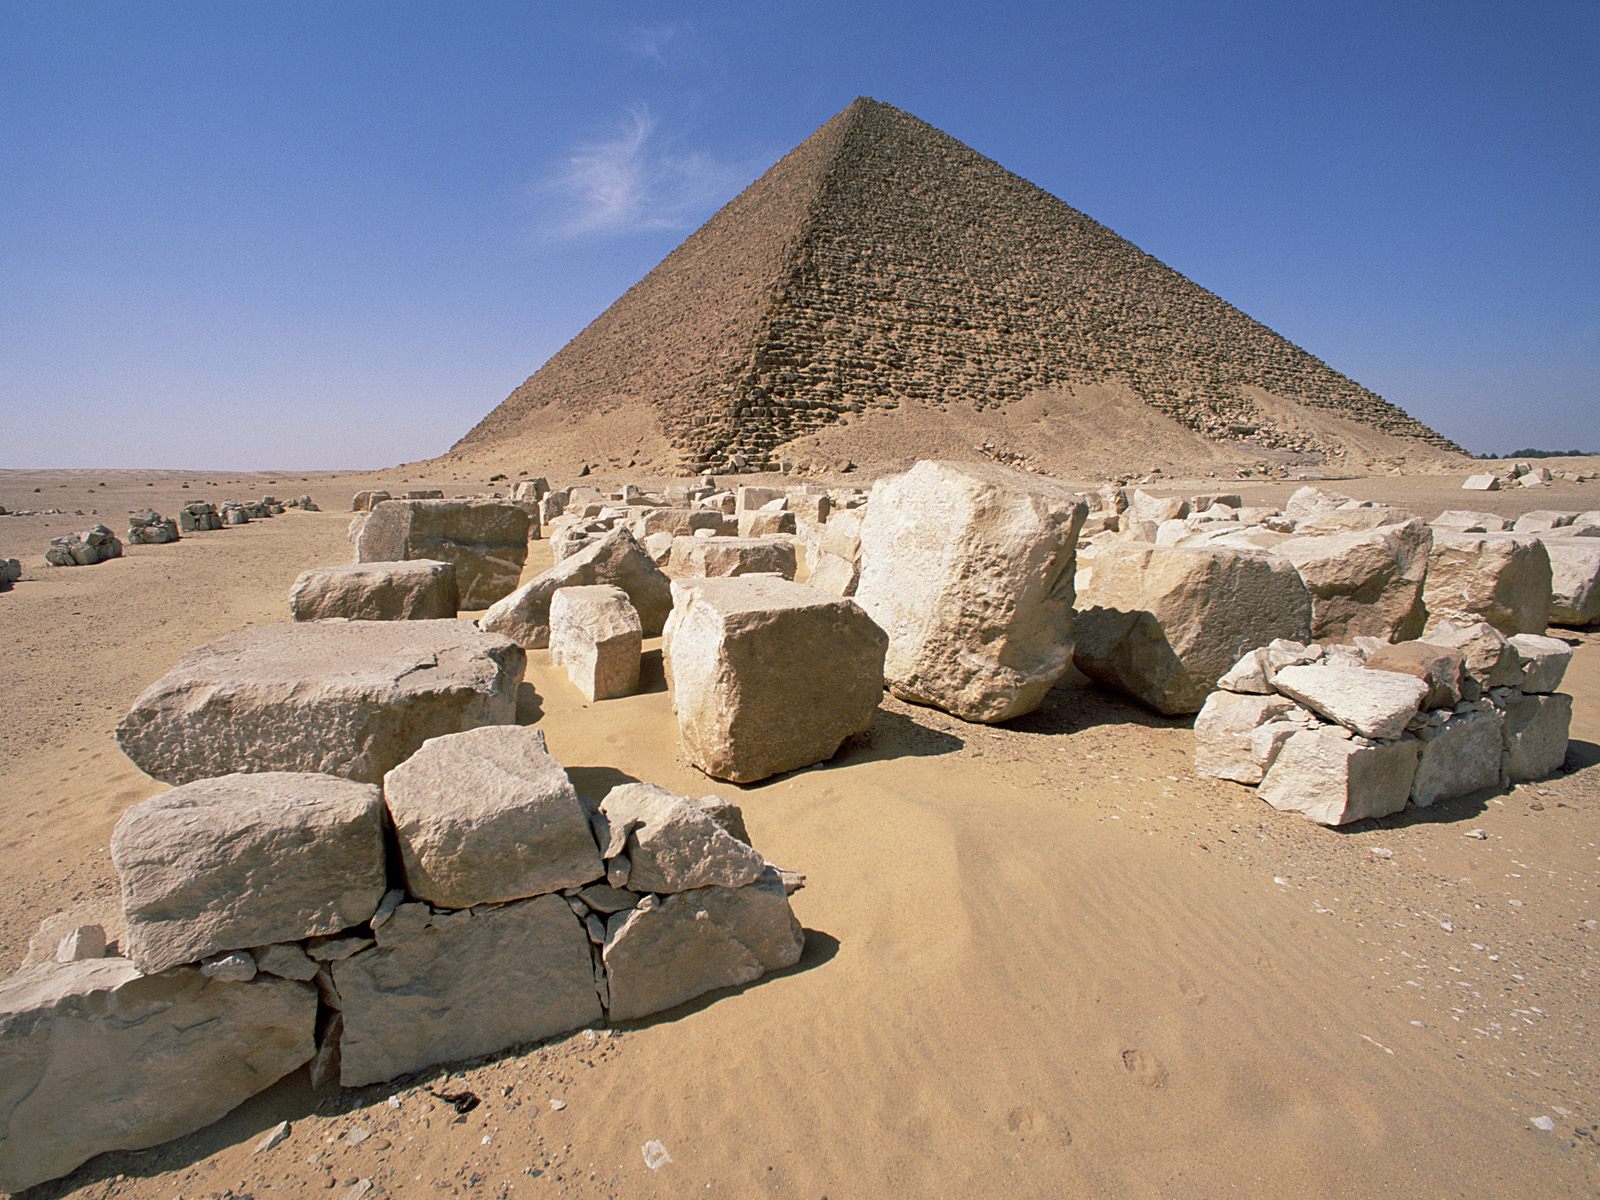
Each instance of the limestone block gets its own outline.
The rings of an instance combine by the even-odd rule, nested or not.
[[[341,1084],[360,1087],[437,1064],[472,1058],[561,1034],[602,1019],[586,929],[560,896],[546,895],[530,900],[436,916],[429,925],[335,963],[331,974],[342,1006],[343,1028],[339,1038]]]
[[[1430,523],[1433,527],[1461,532],[1501,532],[1508,526],[1506,519],[1495,514],[1472,510],[1448,510],[1435,517]]]
[[[197,780],[132,806],[119,819],[111,842],[127,924],[123,950],[142,970],[152,973],[226,951],[296,940],[360,924],[371,918],[386,887],[381,800],[376,787],[326,775],[268,772]]]
[[[633,694],[639,687],[643,628],[627,593],[612,585],[561,588],[553,594],[550,609],[550,651],[552,665],[563,666],[573,684],[590,702]]]
[[[548,754],[543,733],[536,729],[508,725],[476,729],[432,739],[384,777],[384,800],[392,819],[409,893],[443,908],[455,908],[520,899],[594,882],[604,874],[586,810],[559,762]]]
[[[1274,674],[1275,689],[1318,714],[1369,738],[1391,739],[1400,737],[1428,694],[1429,685],[1412,675],[1390,671],[1322,664],[1285,667]]]
[[[1461,625],[1444,622],[1435,627],[1422,639],[1422,643],[1453,649],[1461,653],[1465,669],[1474,681],[1483,688],[1519,685],[1524,671],[1520,659],[1504,634],[1488,623],[1479,621]]]
[[[737,528],[740,539],[771,537],[783,534],[794,534],[798,531],[794,513],[787,511],[772,511],[762,510],[741,512],[738,516]]]
[[[765,973],[798,963],[804,944],[804,934],[792,912],[778,871],[768,867],[754,884],[737,888],[710,887],[677,893],[659,901],[651,896],[634,908],[614,915],[608,921],[603,954],[612,1020],[631,1020],[673,1007],[713,989],[745,985]]]
[[[1557,772],[1564,764],[1569,739],[1572,699],[1569,695],[1557,693],[1550,695],[1518,694],[1509,698],[1505,711],[1506,771],[1512,783],[1543,779]]]
[[[806,580],[808,585],[841,596],[853,596],[858,586],[860,573],[858,564],[835,555],[824,553],[817,559]]]
[[[174,784],[240,771],[311,771],[374,783],[429,738],[477,726],[513,723],[526,654],[510,640],[475,630],[468,622],[442,621],[308,622],[251,627],[194,650],[141,694],[117,728],[117,741],[125,753],[148,775]]]
[[[1294,702],[1279,696],[1238,694],[1219,690],[1210,694],[1197,717],[1194,726],[1195,739],[1194,764],[1198,774],[1252,785],[1259,784],[1269,763],[1257,760],[1252,748],[1252,734],[1257,728],[1296,710]]]
[[[379,503],[392,499],[391,493],[380,490],[362,490],[356,492],[352,498],[351,511],[362,513],[369,512]]]
[[[854,563],[859,562],[862,526],[864,517],[860,510],[842,510],[832,514],[823,527],[820,543],[820,552],[837,556]]]
[[[1221,676],[1248,650],[1278,638],[1309,641],[1312,603],[1300,575],[1288,561],[1255,551],[1116,543],[1096,554],[1078,574],[1079,609],[1074,626],[1078,644],[1072,661],[1089,677],[1168,715],[1197,712]]]
[[[487,608],[515,590],[526,558],[530,529],[529,514],[509,501],[428,499],[383,501],[374,507],[358,535],[355,561],[364,563],[424,559],[454,564],[461,608],[469,611]]]
[[[1481,707],[1448,716],[1442,724],[1425,726],[1417,731],[1420,751],[1417,773],[1412,786],[1411,801],[1419,808],[1479,790],[1499,786],[1503,751],[1503,714],[1486,703]]]
[[[734,497],[734,514],[741,514],[748,511],[756,511],[773,502],[785,500],[787,494],[786,489],[749,485],[738,487]]]
[[[855,599],[890,636],[885,679],[900,699],[940,708],[968,721],[999,722],[1035,709],[1071,663],[1075,557],[1078,531],[1088,511],[1083,499],[1052,481],[994,465],[923,461],[907,473],[877,482],[861,530],[862,566]]]
[[[691,536],[695,530],[704,529],[721,532],[723,517],[714,511],[701,508],[679,508],[665,507],[646,509],[633,520],[631,528],[635,538],[641,541],[653,534],[664,533],[675,536]]]
[[[651,784],[633,783],[614,787],[601,802],[599,827],[607,834],[607,858],[625,854],[630,864],[628,887],[632,892],[675,893],[708,886],[736,888],[755,882],[767,867],[763,856],[747,843],[738,809],[712,796],[700,800],[679,796]],[[731,833],[725,808],[732,808],[739,822]]]
[[[1530,634],[1519,634],[1508,639],[1523,668],[1522,678],[1518,686],[1526,693],[1553,693],[1558,689],[1573,655],[1572,647],[1560,639]]]
[[[1399,812],[1406,806],[1417,767],[1419,743],[1411,737],[1391,742],[1369,742],[1318,731],[1295,732],[1284,743],[1258,789],[1258,796],[1279,810],[1296,812],[1317,823],[1334,826]]]
[[[1517,517],[1510,528],[1517,533],[1537,534],[1571,526],[1577,517],[1578,513],[1567,511],[1543,510],[1533,510]]]
[[[1507,634],[1544,632],[1550,617],[1552,594],[1551,557],[1537,537],[1511,534],[1469,534],[1437,530],[1430,556],[1423,598],[1431,623],[1486,621]]]
[[[1180,520],[1190,515],[1191,507],[1188,501],[1180,497],[1163,498],[1154,496],[1136,488],[1132,493],[1126,512],[1132,520],[1153,522],[1158,525],[1169,520]]]
[[[674,539],[671,557],[665,570],[671,578],[712,577],[729,577],[753,574],[776,574],[792,581],[798,568],[795,541],[788,537],[703,537],[681,536]]]
[[[623,589],[638,613],[644,636],[659,635],[672,608],[671,582],[626,528],[617,528],[521,587],[488,610],[478,623],[487,632],[504,634],[528,650],[549,646],[551,598],[560,588],[609,584]]]
[[[663,641],[664,659],[684,751],[690,762],[713,777],[750,782],[831,758],[845,739],[870,727],[881,701],[887,636],[854,601],[799,584],[763,576],[697,580],[673,585],[676,607]]]
[[[1600,625],[1600,537],[1549,537],[1541,540],[1551,561],[1552,579],[1552,598],[1550,621],[1554,624],[1581,628]]]
[[[1428,527],[1416,519],[1372,530],[1292,538],[1277,543],[1272,552],[1289,560],[1299,572],[1310,595],[1312,607],[1312,637],[1320,641],[1346,641],[1361,634],[1395,642],[1414,638],[1421,634],[1427,617],[1421,600],[1433,537]]]
[[[300,575],[290,590],[289,602],[294,621],[340,618],[355,620],[419,620],[455,618],[460,603],[453,564],[429,560],[385,563],[363,563],[314,568]]]
[[[1465,667],[1464,655],[1461,650],[1420,641],[1408,641],[1379,647],[1366,656],[1366,665],[1373,670],[1395,672],[1410,675],[1424,682],[1428,690],[1421,704],[1421,709],[1430,710],[1452,707],[1462,699]]]
[[[1469,476],[1462,484],[1463,490],[1488,491],[1496,491],[1500,489],[1499,479],[1495,475],[1488,473],[1480,473]]]
[[[188,967],[146,977],[126,958],[100,958],[66,964],[42,964],[0,983],[0,1191],[16,1192],[67,1173],[100,1152],[146,1148],[202,1128],[306,1063],[314,1052],[315,990],[306,984],[266,976],[248,984],[217,982]]]

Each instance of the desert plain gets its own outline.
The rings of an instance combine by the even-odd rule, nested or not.
[[[314,1091],[302,1070],[203,1131],[151,1150],[103,1155],[35,1195],[139,1198],[312,1195],[661,1197],[1096,1196],[1512,1196],[1593,1194],[1600,1186],[1600,1055],[1592,997],[1600,912],[1600,635],[1553,629],[1576,648],[1563,688],[1576,698],[1566,769],[1549,779],[1332,831],[1272,810],[1250,789],[1194,774],[1190,718],[1159,718],[1070,674],[1033,714],[991,728],[886,697],[873,727],[831,761],[745,788],[709,780],[681,759],[656,639],[647,639],[641,694],[588,704],[540,650],[531,651],[517,719],[538,726],[587,799],[628,778],[735,799],[764,854],[809,878],[792,902],[807,937],[798,966],[651,1018],[363,1089]],[[448,496],[503,488],[445,462],[364,474],[0,470],[0,506],[62,513],[0,517],[0,551],[23,560],[24,578],[0,600],[0,969],[17,967],[39,922],[64,910],[117,914],[109,835],[125,808],[163,790],[118,751],[113,729],[136,695],[193,647],[247,626],[287,620],[287,589],[303,569],[350,560],[349,501],[358,488],[441,487]],[[322,508],[144,547],[91,568],[45,568],[48,539],[144,507],[310,493]],[[1463,494],[1463,472],[1345,478],[1321,485],[1431,517],[1444,509],[1595,509],[1600,483]],[[1228,480],[1251,503],[1281,504],[1295,484]],[[1200,477],[1146,485],[1158,495],[1216,489]],[[548,542],[532,543],[524,580],[551,564]],[[262,1135],[287,1120],[288,1136],[261,1150]]]

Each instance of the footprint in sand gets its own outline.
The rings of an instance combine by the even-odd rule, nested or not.
[[[1072,1135],[1067,1127],[1056,1122],[1048,1114],[1029,1106],[1013,1107],[1007,1114],[1006,1121],[1008,1131],[1024,1143],[1044,1137],[1052,1137],[1064,1145],[1071,1145]]]
[[[1121,1060],[1124,1070],[1137,1082],[1147,1087],[1154,1088],[1163,1087],[1168,1078],[1165,1067],[1152,1055],[1136,1048],[1122,1051]]]

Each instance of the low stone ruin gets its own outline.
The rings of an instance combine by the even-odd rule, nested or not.
[[[526,559],[530,528],[529,514],[515,504],[506,501],[425,499],[380,501],[372,509],[356,534],[356,561],[362,563],[427,559],[454,564],[462,609],[484,610],[514,591]]]
[[[689,799],[640,782],[616,786],[594,810],[579,797],[539,731],[501,724],[434,738],[387,772],[380,786],[315,773],[261,772],[196,780],[128,809],[112,837],[127,932],[116,956],[34,962],[0,987],[0,1189],[16,1191],[64,1174],[101,1151],[147,1147],[198,1129],[308,1062],[315,1081],[361,1086],[440,1064],[491,1054],[609,1020],[634,1020],[798,962],[805,940],[787,897],[803,880],[773,867],[750,845],[739,808],[718,798]]]
[[[186,503],[178,512],[177,520],[180,533],[217,530],[222,528],[222,518],[216,506],[209,502],[196,500]]]
[[[252,627],[187,653],[170,672],[143,691],[117,728],[117,743],[139,768],[155,778],[176,784],[237,771],[313,771],[374,783],[429,738],[482,725],[511,723],[526,659],[517,644],[455,620],[313,621]]]
[[[130,544],[165,544],[179,540],[178,522],[174,519],[165,517],[153,510],[146,509],[130,515],[126,541]]]
[[[716,778],[748,783],[831,759],[846,739],[869,728],[880,704],[885,681],[884,662],[891,639],[855,601],[771,576],[678,580],[672,584],[673,609],[663,636],[663,659],[684,755],[700,770]]]
[[[352,564],[314,568],[301,574],[290,590],[289,603],[293,620],[301,621],[341,618],[350,620],[391,621],[448,619],[456,617],[460,602],[453,563],[420,559],[402,562]]]
[[[1256,786],[1263,801],[1325,825],[1339,825],[1519,782],[1546,777],[1561,768],[1566,754],[1572,700],[1557,690],[1572,653],[1565,641],[1538,635],[1504,635],[1485,621],[1461,626],[1444,623],[1422,640],[1394,643],[1359,637],[1352,645],[1308,645],[1284,639],[1250,651],[1224,675],[1195,720],[1195,766],[1199,774]]]
[[[123,545],[109,528],[101,523],[84,532],[52,538],[51,543],[44,556],[45,564],[52,566],[92,565],[123,556]]]

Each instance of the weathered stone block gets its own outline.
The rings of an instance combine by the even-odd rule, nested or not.
[[[526,558],[530,529],[530,516],[514,503],[504,501],[438,500],[389,500],[376,504],[356,538],[356,560],[363,563],[423,559],[453,563],[462,609],[483,610],[515,590]]]
[[[555,591],[550,608],[550,651],[552,665],[563,666],[574,686],[591,702],[633,694],[638,690],[641,664],[642,630],[639,617],[626,593],[610,584],[584,587],[565,587]]]
[[[460,908],[524,898],[593,882],[604,874],[587,813],[560,763],[548,754],[542,731],[518,726],[494,726],[433,738],[384,777],[384,800],[394,825],[409,893],[444,908]]]
[[[617,528],[521,587],[488,610],[478,623],[487,632],[503,634],[529,650],[549,646],[551,597],[561,588],[605,584],[616,586],[626,593],[639,616],[644,636],[659,635],[672,608],[671,582],[627,529]]]
[[[124,752],[146,773],[171,784],[242,771],[310,771],[375,782],[429,738],[483,725],[512,724],[526,655],[516,644],[458,621],[288,623],[250,628],[189,652],[174,669],[144,691],[118,726],[117,739]]]
[[[1319,730],[1296,733],[1286,740],[1258,789],[1259,797],[1279,810],[1297,812],[1317,823],[1334,826],[1399,812],[1406,806],[1417,769],[1419,743],[1411,737],[1391,742],[1365,742]]]
[[[869,728],[881,701],[886,635],[855,602],[788,581],[756,576],[700,580],[673,585],[676,606],[663,642],[666,669],[685,754],[695,766],[713,776],[745,783],[829,759],[847,737]]]
[[[289,599],[293,620],[301,621],[335,618],[378,621],[452,619],[458,614],[459,597],[453,564],[429,560],[385,563],[362,563],[314,568],[300,575],[291,589]]]
[[[127,925],[124,949],[141,970],[152,973],[220,953],[330,933],[365,922],[372,916],[386,888],[381,799],[375,786],[317,774],[266,772],[197,780],[132,806],[117,823],[111,842]]]

